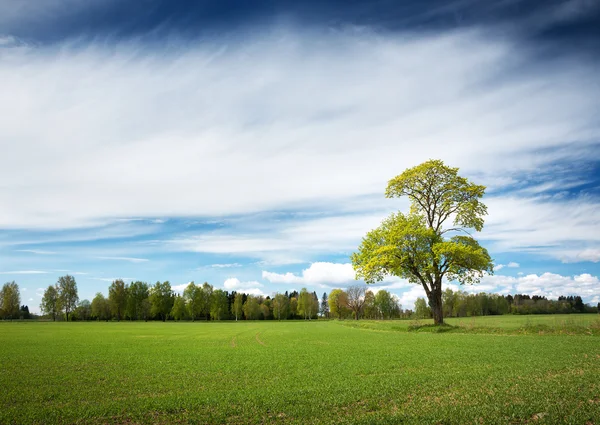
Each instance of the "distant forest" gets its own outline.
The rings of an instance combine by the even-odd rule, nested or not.
[[[108,287],[108,297],[99,292],[92,300],[79,300],[76,282],[72,276],[66,275],[45,290],[40,307],[43,317],[30,314],[28,305],[21,305],[19,287],[15,282],[5,283],[0,293],[0,316],[3,320],[36,319],[78,321],[145,320],[205,321],[212,320],[311,320],[320,318],[343,319],[393,319],[426,318],[431,317],[431,310],[424,298],[418,298],[413,309],[403,309],[398,297],[385,290],[380,290],[375,293],[365,286],[353,285],[344,290],[334,289],[320,297],[303,287],[300,292],[294,291],[265,296],[218,289],[207,283],[200,285],[190,282],[181,295],[173,291],[169,282],[157,282],[153,285],[138,281],[127,284],[122,280],[116,280]],[[472,294],[462,291],[453,291],[448,288],[443,293],[443,317],[461,317],[515,314],[554,314],[599,313],[600,303],[596,306],[586,305],[580,296],[561,296],[553,301],[543,296],[522,294],[504,295],[483,293]]]

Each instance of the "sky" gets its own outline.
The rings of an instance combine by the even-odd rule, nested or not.
[[[576,294],[595,306],[600,297],[600,0],[307,0],[221,0],[217,1],[121,0],[0,0],[0,281],[17,281],[23,304],[38,313],[42,291],[66,273],[76,277],[80,299],[92,299],[97,292],[107,293],[111,280],[169,281],[178,292],[189,282],[208,282],[218,288],[264,295],[307,288],[320,294],[356,283],[349,258],[363,236],[391,212],[408,210],[407,200],[384,198],[388,180],[427,159],[440,159],[476,183],[488,186],[484,200],[489,212],[483,231],[476,236],[494,259],[496,272],[474,287],[449,286],[471,292],[522,293],[551,297]],[[423,288],[392,277],[373,287],[397,294],[404,309],[412,307]]]

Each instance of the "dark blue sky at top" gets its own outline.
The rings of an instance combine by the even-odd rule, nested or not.
[[[539,43],[546,42],[558,48],[594,50],[600,47],[600,0],[406,0],[176,0],[118,0],[90,1],[82,0],[79,5],[73,6],[74,2],[65,2],[67,6],[54,8],[39,15],[24,16],[22,20],[11,20],[0,27],[0,32],[38,43],[51,43],[70,38],[103,37],[118,40],[134,37],[155,41],[166,35],[175,35],[187,38],[213,36],[220,33],[281,22],[290,22],[296,25],[320,28],[342,27],[350,25],[367,26],[379,31],[439,31],[476,26],[492,27],[522,37],[524,41]],[[561,19],[551,19],[552,15]]]

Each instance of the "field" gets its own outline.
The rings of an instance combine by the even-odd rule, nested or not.
[[[464,319],[448,332],[435,333],[410,321],[377,322],[323,321],[304,322],[142,323],[0,323],[0,424],[88,423],[92,424],[175,423],[390,423],[483,423],[487,424],[528,423],[600,424],[600,322],[596,316],[512,316]]]

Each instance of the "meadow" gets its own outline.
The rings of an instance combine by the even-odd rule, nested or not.
[[[220,322],[119,322],[64,323],[28,322],[0,323],[0,424],[48,424],[223,423],[234,424],[259,423],[345,423],[368,424],[432,423],[455,424],[475,423],[494,424],[547,423],[600,424],[600,322],[597,315],[573,316],[507,316],[448,320],[454,327],[445,332],[429,332],[425,322],[400,321]]]

